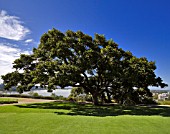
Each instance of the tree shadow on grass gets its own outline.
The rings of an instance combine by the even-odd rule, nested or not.
[[[56,109],[56,111],[55,113],[59,115],[70,115],[75,116],[73,115],[91,116],[97,116],[101,117],[110,116],[129,115],[139,115],[137,116],[143,115],[148,116],[152,116],[156,115],[169,117],[170,115],[170,107],[154,105],[152,106],[122,106],[118,105],[102,106],[95,106],[91,104],[69,103],[71,102],[52,102],[48,103],[40,103],[21,105],[16,105],[17,107],[24,108],[29,108],[48,109]],[[67,112],[60,112],[60,110],[64,110]]]

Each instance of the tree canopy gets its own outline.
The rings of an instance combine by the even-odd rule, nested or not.
[[[149,61],[144,57],[138,58],[133,55],[130,51],[125,51],[116,44],[112,39],[108,40],[103,35],[95,34],[94,38],[80,31],[74,32],[69,30],[63,33],[56,29],[52,29],[42,35],[38,48],[34,48],[32,54],[30,55],[21,54],[20,58],[15,60],[13,64],[13,68],[16,69],[14,72],[7,74],[1,77],[4,81],[5,89],[8,89],[13,86],[16,86],[19,92],[27,91],[37,84],[49,90],[50,91],[55,90],[59,85],[62,89],[67,86],[78,87],[83,88],[84,92],[92,95],[94,104],[98,106],[98,100],[104,98],[111,102],[111,95],[117,102],[122,103],[127,99],[132,100],[137,103],[141,102],[148,97],[151,97],[152,95],[149,89],[150,86],[154,86],[163,88],[167,86],[160,77],[157,77],[154,71],[156,68],[155,62]]]

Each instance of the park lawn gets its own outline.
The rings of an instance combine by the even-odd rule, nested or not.
[[[161,105],[170,105],[170,100],[167,100],[163,101],[159,101],[157,102]]]
[[[170,130],[170,118],[169,113],[170,109],[162,107],[161,108],[157,107],[152,108],[144,107],[129,107],[123,108],[119,106],[110,106],[108,107],[104,106],[100,106],[96,107],[91,105],[82,105],[70,103],[54,102],[49,103],[33,104],[10,106],[0,106],[0,134],[82,134],[113,134],[111,133],[118,134],[144,134],[142,133],[151,134],[169,134]]]
[[[18,100],[13,98],[8,98],[0,97],[0,104],[5,104],[14,103],[18,103]]]

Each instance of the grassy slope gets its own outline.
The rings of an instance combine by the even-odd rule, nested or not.
[[[47,103],[45,104],[33,104],[18,106],[4,106],[0,107],[0,134],[74,134],[82,134],[80,133],[88,134],[86,133],[93,134],[107,134],[111,133],[118,134],[144,134],[142,133],[151,134],[169,134],[170,130],[170,117],[166,113],[170,111],[166,107],[165,109],[153,108],[158,112],[153,112],[151,108],[143,108],[138,107],[134,108],[125,108],[123,109],[119,107],[115,106],[109,107],[110,108],[104,107],[82,106],[80,105],[64,103]],[[91,116],[87,115],[91,112]]]

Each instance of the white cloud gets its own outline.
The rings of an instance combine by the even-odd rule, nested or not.
[[[20,41],[18,40],[23,40],[26,35],[30,33],[30,30],[22,25],[23,23],[21,22],[19,17],[13,16],[8,15],[6,11],[2,10],[1,12],[0,10],[0,37],[13,40]]]
[[[33,39],[29,39],[25,40],[25,43],[29,43],[33,42]]]
[[[29,54],[32,52],[28,51],[24,51],[18,48],[14,47],[14,45],[7,43],[0,43],[0,76],[13,71],[12,66],[13,61],[18,58],[19,58],[19,57],[21,53],[24,54]],[[0,83],[2,83],[2,79],[0,77]]]

